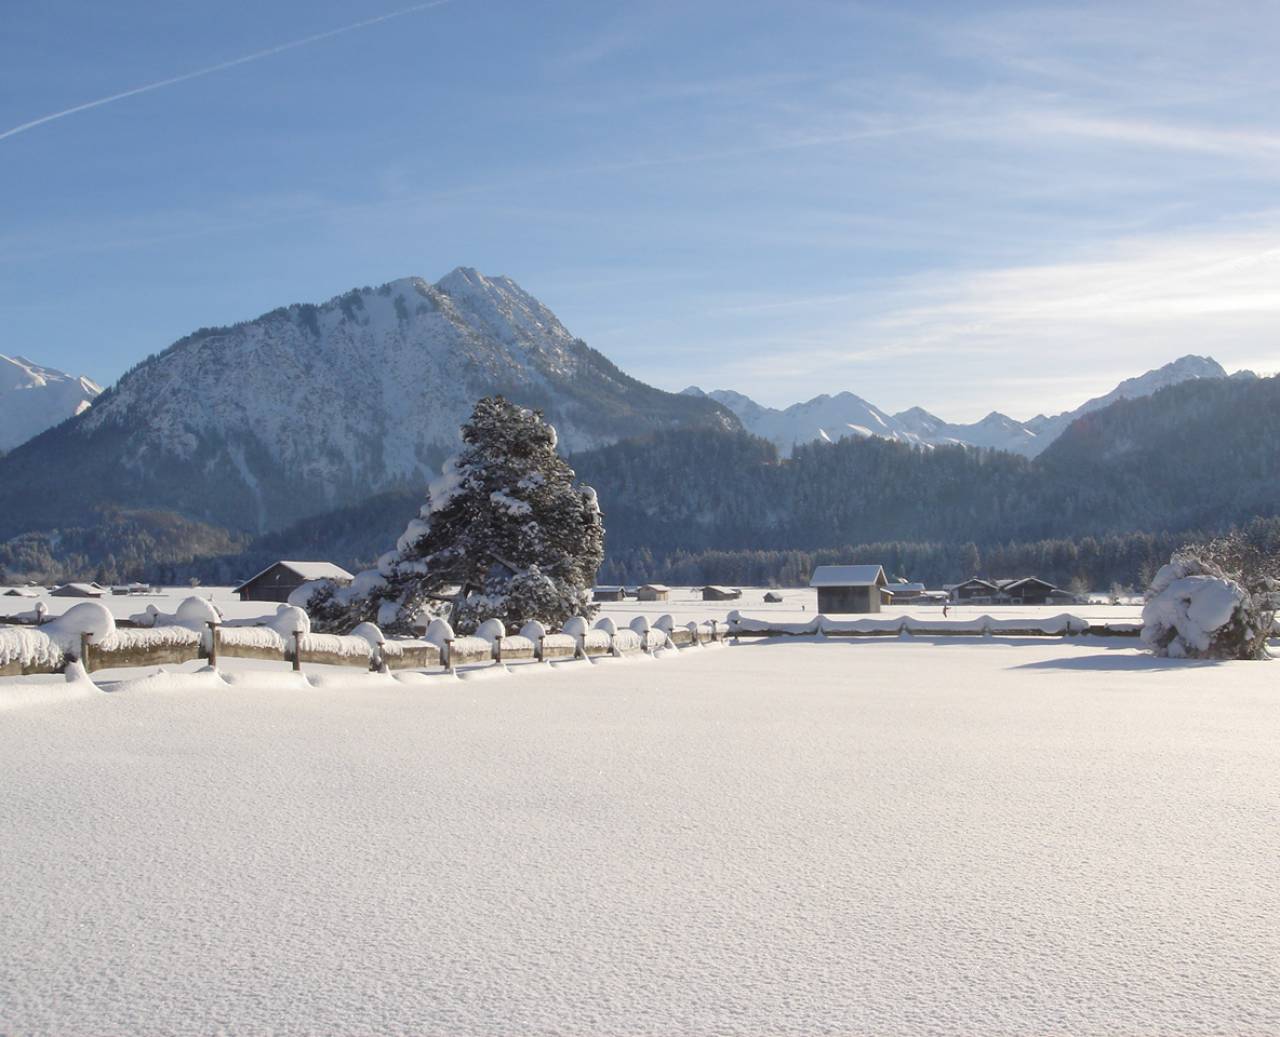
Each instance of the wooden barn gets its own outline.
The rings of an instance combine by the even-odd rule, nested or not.
[[[1050,604],[1057,589],[1054,585],[1033,576],[1014,580],[999,580],[1001,594],[1012,603],[1027,605],[1041,605]]]
[[[624,600],[624,588],[621,586],[597,586],[593,588],[592,598],[594,602],[619,602]]]
[[[702,601],[727,601],[740,599],[742,595],[742,590],[713,585],[707,585],[702,588]]]
[[[974,577],[969,580],[959,584],[949,586],[948,589],[952,602],[964,602],[987,603],[994,602],[1000,594],[1000,588],[996,583]]]
[[[775,604],[783,601],[781,594],[771,591],[764,594],[763,599],[765,603],[771,603]]]
[[[637,600],[642,601],[665,601],[669,599],[670,590],[668,586],[657,584],[646,584],[639,587],[637,593]]]
[[[893,604],[900,604],[918,602],[922,600],[925,594],[926,588],[922,582],[903,582],[891,583],[887,589],[892,592]]]
[[[50,596],[63,597],[90,598],[100,598],[106,593],[105,589],[96,583],[80,583],[68,583],[58,587],[50,592]]]
[[[292,592],[303,584],[315,580],[328,579],[340,584],[350,583],[354,578],[352,574],[332,563],[311,561],[288,561],[282,560],[275,563],[235,588],[234,593],[238,594],[241,601],[286,602]]]
[[[822,565],[815,569],[809,585],[818,591],[818,612],[825,614],[862,613],[879,613],[884,595],[881,593],[889,587],[881,565],[867,564],[863,565]]]

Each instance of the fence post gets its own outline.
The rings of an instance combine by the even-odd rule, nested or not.
[[[452,651],[453,638],[446,638],[443,644],[442,661],[446,671],[451,674],[456,672],[453,664]]]
[[[87,674],[90,670],[90,656],[91,634],[87,632],[82,632],[80,636],[80,641],[81,645],[80,652],[80,661]]]
[[[301,672],[301,638],[303,634],[301,630],[297,630],[294,634],[294,650],[292,662],[292,669],[296,672]]]
[[[216,622],[210,621],[208,625],[210,632],[210,647],[208,655],[208,665],[216,670],[218,663],[218,648],[219,626]]]
[[[545,634],[539,636],[536,648],[536,657],[538,662],[546,662],[545,651]]]
[[[712,632],[711,641],[715,642],[719,640],[718,633],[717,621],[713,619],[711,621]]]
[[[493,652],[493,656],[495,661],[495,665],[502,665],[502,637],[500,637],[494,641]]]

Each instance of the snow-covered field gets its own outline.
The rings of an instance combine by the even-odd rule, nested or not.
[[[633,659],[524,668],[488,679],[325,670],[301,679],[277,665],[230,662],[229,681],[210,672],[164,676],[0,714],[0,847],[0,1033],[943,1034],[1280,1033],[1280,702],[1273,663],[1198,664],[1157,660],[1120,641],[889,640],[756,642]]]
[[[817,613],[816,591],[809,588],[792,588],[777,590],[784,600],[777,604],[763,602],[766,588],[744,588],[741,599],[727,602],[703,602],[699,590],[676,586],[667,602],[638,602],[633,599],[600,605],[601,615],[609,615],[621,624],[640,614],[652,619],[669,612],[679,623],[712,619],[723,621],[730,611],[786,622],[805,622]],[[228,587],[165,588],[155,595],[119,596],[107,595],[99,599],[119,619],[125,619],[152,604],[162,613],[173,613],[180,602],[191,594],[211,599],[229,620],[271,616],[276,609],[271,603],[241,602]],[[1065,612],[1101,622],[1134,622],[1140,620],[1142,603],[1138,600],[1117,607],[1105,604],[1036,606],[951,606],[949,619],[971,619],[987,613],[1002,618],[1045,618]],[[0,587],[0,623],[5,616],[30,611],[38,600],[44,603],[50,616],[59,615],[82,599],[52,597],[43,588],[32,598],[4,596],[5,587]],[[932,619],[941,618],[941,606],[922,604],[902,607],[886,606],[880,615],[885,618],[906,615]]]

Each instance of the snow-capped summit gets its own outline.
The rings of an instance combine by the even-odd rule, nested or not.
[[[705,396],[725,406],[737,416],[749,431],[773,442],[783,454],[789,454],[795,446],[817,440],[832,441],[849,437],[863,438],[875,436],[919,444],[920,438],[878,408],[850,392],[842,392],[833,396],[824,394],[781,410],[763,406],[743,394],[730,390],[716,390],[706,393],[696,387],[688,387],[683,394]]]
[[[569,332],[550,310],[511,280],[460,267],[434,284],[414,276],[346,293],[320,305],[296,304],[230,327],[199,330],[134,369],[53,442],[35,444],[4,459],[0,474],[0,530],[48,525],[36,513],[47,507],[63,525],[69,520],[65,485],[75,485],[75,467],[83,466],[91,491],[81,490],[74,506],[110,503],[171,509],[233,528],[270,530],[320,511],[401,486],[424,486],[459,444],[458,430],[479,397],[496,393],[545,413],[567,452],[610,443],[620,438],[678,426],[740,427],[733,415],[712,401],[665,392],[632,379]],[[22,496],[4,486],[21,481],[29,487]]]
[[[23,357],[0,354],[0,451],[11,450],[47,429],[85,410],[102,391],[101,387],[86,377],[70,375],[61,371],[39,365]]]
[[[1055,439],[1074,421],[1083,415],[1103,408],[1121,399],[1134,399],[1150,395],[1164,388],[1190,380],[1206,378],[1215,379],[1228,378],[1228,373],[1218,362],[1209,357],[1186,355],[1161,367],[1123,381],[1107,394],[1089,400],[1076,409],[1051,417],[1040,414],[1026,422],[1026,427],[1034,432],[1042,444],[1035,454]],[[1250,372],[1239,372],[1247,376]]]
[[[1009,451],[1033,458],[1045,449],[1077,418],[1119,400],[1147,396],[1163,388],[1196,378],[1227,378],[1227,372],[1212,358],[1188,355],[1140,376],[1127,379],[1106,395],[1091,399],[1077,408],[1052,417],[1039,415],[1024,423],[995,410],[976,423],[952,424],[917,406],[891,415],[849,392],[820,396],[781,410],[762,406],[740,393],[729,390],[704,391],[692,386],[684,393],[708,397],[728,407],[752,433],[773,441],[786,454],[796,445],[819,440],[830,441],[851,436],[871,436],[931,446],[954,444]],[[1250,377],[1252,372],[1238,372],[1230,378]]]

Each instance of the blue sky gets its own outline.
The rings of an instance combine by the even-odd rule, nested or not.
[[[0,59],[0,350],[108,381],[189,331],[412,274],[436,279],[458,264],[510,275],[554,309],[569,328],[635,375],[662,387],[731,387],[776,405],[846,388],[891,411],[918,403],[956,421],[999,408],[1019,417],[1065,409],[1131,375],[1191,351],[1271,373],[1280,367],[1280,80],[1274,57],[1280,10],[1274,2],[1057,4],[770,2],[526,2],[455,0],[335,33],[408,6],[360,0],[141,4],[19,0],[6,8]],[[47,115],[297,42],[275,52],[10,133]]]

